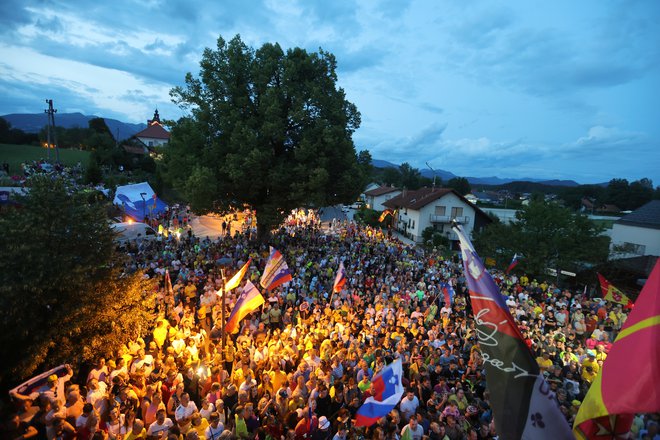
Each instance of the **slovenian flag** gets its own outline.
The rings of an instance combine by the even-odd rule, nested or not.
[[[292,280],[292,275],[281,253],[273,247],[270,247],[270,255],[265,267],[264,272],[261,278],[260,283],[261,287],[269,291],[275,289],[275,288]]]
[[[346,272],[342,261],[339,266],[334,282],[333,288],[333,292],[337,293],[341,291],[346,282],[347,278],[346,277]]]
[[[402,361],[398,359],[384,368],[372,379],[372,384],[375,390],[375,395],[367,398],[364,403],[358,410],[356,414],[356,422],[355,426],[370,426],[389,413],[400,401],[403,395],[404,391],[402,383]]]
[[[479,342],[485,363],[487,383],[490,394],[490,401],[499,438],[506,439],[560,440],[574,438],[566,419],[561,412],[555,396],[541,374],[539,367],[525,341],[493,279],[487,271],[461,226],[455,223],[453,229],[459,238],[464,270],[476,324]]]
[[[255,286],[248,280],[245,285],[242,293],[232,311],[225,326],[225,331],[228,333],[237,333],[239,329],[239,324],[242,319],[262,305],[265,302],[263,297]]]
[[[441,286],[441,291],[443,292],[445,303],[445,305],[452,305],[453,303],[453,299],[455,295],[455,292],[451,284],[447,283],[442,283]]]
[[[244,277],[251,263],[251,257],[244,265],[225,285],[224,290],[229,291],[239,286],[240,283]]]
[[[518,258],[517,253],[515,253],[510,263],[505,272],[508,275],[511,270],[513,270],[518,263]]]

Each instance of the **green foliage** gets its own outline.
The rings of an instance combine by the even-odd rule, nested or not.
[[[447,182],[447,186],[455,190],[464,196],[471,192],[471,186],[467,178],[463,177],[456,177],[451,179]]]
[[[518,222],[512,225],[499,223],[491,224],[475,236],[475,242],[481,257],[494,257],[499,267],[505,267],[515,252],[524,256],[520,263],[522,269],[533,274],[541,274],[548,268],[558,268],[564,270],[577,270],[585,263],[598,264],[607,260],[610,238],[602,234],[603,228],[590,221],[586,216],[573,214],[569,209],[540,201],[534,201],[517,213]]]
[[[0,118],[0,143],[13,144],[38,144],[39,140],[37,135],[32,133],[26,133],[21,130],[16,128],[12,128],[11,124],[6,120],[4,118]]]
[[[89,129],[98,134],[112,136],[111,132],[104,119],[96,117],[98,118],[93,118],[89,120],[88,125]]]
[[[278,44],[265,44],[257,50],[247,47],[237,35],[228,43],[220,36],[215,50],[207,48],[201,57],[199,78],[187,73],[184,87],[173,88],[171,95],[176,103],[192,110],[192,118],[182,118],[173,128],[170,146],[164,154],[163,175],[166,181],[185,194],[197,212],[231,208],[247,204],[256,209],[260,238],[279,224],[291,209],[303,206],[327,206],[355,200],[368,180],[368,169],[365,165],[366,154],[357,157],[351,134],[360,126],[360,115],[354,105],[346,100],[344,91],[337,87],[336,61],[333,55],[322,50],[313,54],[297,47],[284,52]]]
[[[374,210],[365,208],[361,208],[354,214],[355,218],[362,223],[371,226],[376,227],[380,227],[381,223],[378,221],[380,216],[379,212]],[[383,221],[386,222],[387,220]]]
[[[434,180],[422,176],[420,171],[407,163],[403,163],[397,168],[389,167],[381,169],[373,169],[371,180],[382,183],[382,184],[399,188],[404,188],[412,190],[416,190],[424,186],[430,187]],[[436,180],[436,186],[441,186],[442,180],[439,176]]]
[[[103,174],[101,169],[97,161],[92,159],[89,162],[85,170],[85,174],[84,179],[87,183],[95,185],[99,184],[103,179]]]
[[[429,247],[434,248],[442,247],[443,248],[449,248],[450,244],[449,239],[440,232],[436,230],[431,226],[429,226],[422,231],[422,235],[423,243]]]
[[[104,212],[104,203],[90,203],[90,194],[73,192],[61,179],[39,178],[30,179],[31,186],[28,195],[21,199],[22,208],[8,211],[0,220],[0,267],[0,308],[4,311],[0,317],[0,344],[3,348],[3,364],[0,373],[0,385],[7,386],[31,375],[38,369],[66,362],[76,364],[116,349],[128,335],[133,336],[151,320],[148,311],[153,305],[150,283],[142,280],[140,274],[121,277],[117,269],[121,266],[113,254],[112,236]]]

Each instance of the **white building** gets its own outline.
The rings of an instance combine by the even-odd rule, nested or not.
[[[375,188],[368,190],[364,193],[365,197],[365,201],[367,208],[372,209],[377,211],[381,211],[385,210],[383,203],[401,194],[402,190],[394,187],[386,186],[380,186]]]
[[[170,134],[162,125],[159,117],[158,110],[155,110],[153,119],[147,121],[147,128],[135,134],[134,137],[144,144],[147,147],[154,147],[169,144]]]
[[[383,203],[383,207],[395,210],[394,221],[395,228],[406,235],[416,242],[422,242],[422,232],[429,226],[448,237],[451,241],[455,242],[459,239],[451,229],[451,221],[455,220],[462,225],[469,237],[473,230],[479,230],[491,223],[491,219],[480,209],[454,190],[446,188],[422,188],[415,191],[405,191]]]
[[[611,253],[610,257],[614,259],[629,258],[644,256],[660,256],[660,200],[652,200],[638,209],[614,222],[611,233]]]

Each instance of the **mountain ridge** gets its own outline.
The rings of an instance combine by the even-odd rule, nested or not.
[[[47,125],[46,113],[40,113],[33,114],[23,113],[12,113],[14,114],[1,115],[0,117],[8,121],[14,129],[16,128],[28,133],[37,133]],[[103,118],[111,133],[114,138],[119,141],[129,138],[140,131],[147,127],[145,123],[127,123],[111,118]],[[89,120],[100,117],[95,115],[90,116],[77,112],[72,113],[57,113],[55,116],[55,125],[64,128],[87,128]]]

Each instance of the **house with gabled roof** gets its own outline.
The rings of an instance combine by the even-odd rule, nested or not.
[[[422,232],[429,226],[446,236],[450,241],[457,242],[458,238],[451,228],[453,219],[462,225],[468,236],[475,230],[480,230],[492,222],[491,218],[480,209],[455,190],[447,188],[429,188],[425,187],[418,190],[404,190],[398,195],[383,203],[384,207],[394,211],[393,224],[396,229],[416,242],[422,242]]]
[[[147,121],[147,127],[143,130],[135,134],[134,137],[147,147],[155,147],[169,144],[170,134],[163,126],[160,120],[158,111],[156,108],[153,119]]]
[[[610,256],[615,259],[645,256],[660,256],[660,200],[652,200],[634,211],[622,217],[618,220],[614,222],[611,233],[611,244],[613,252]]]
[[[368,208],[378,211],[383,211],[385,208],[383,204],[385,202],[400,194],[402,191],[401,189],[390,186],[379,186],[369,190],[364,193],[365,197],[365,202]]]

